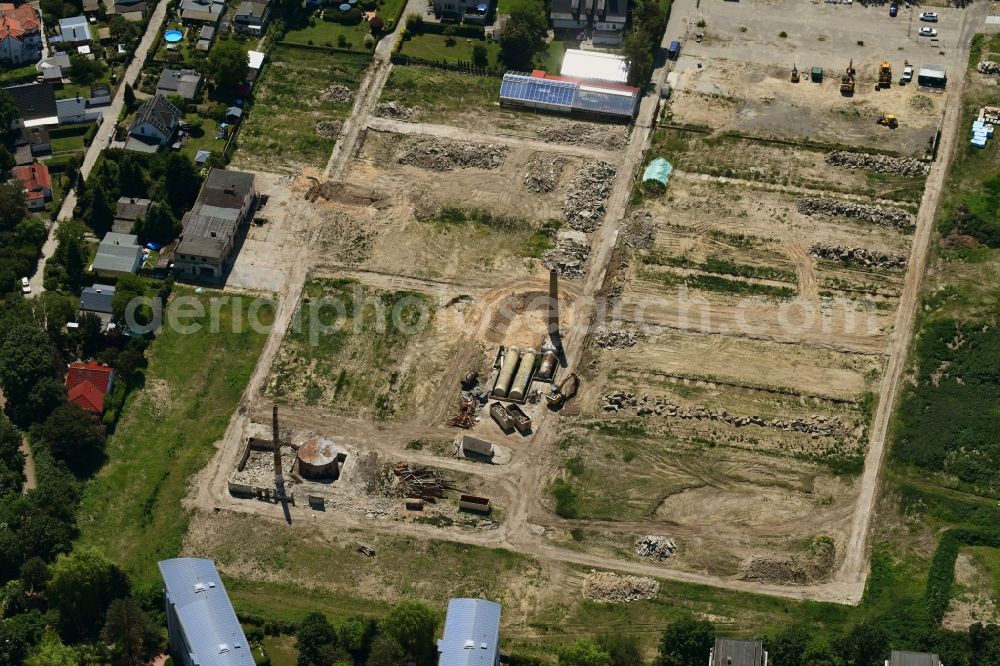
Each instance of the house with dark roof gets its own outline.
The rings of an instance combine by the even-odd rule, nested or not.
[[[58,125],[59,121],[54,87],[52,83],[31,83],[4,88],[14,100],[19,112],[19,116],[14,122],[11,129],[18,129],[42,126],[53,126]]]
[[[112,391],[115,376],[115,371],[109,366],[93,362],[78,362],[70,364],[66,377],[67,399],[85,411],[99,416],[104,412],[104,397]]]
[[[15,166],[12,170],[12,174],[20,183],[27,208],[32,211],[43,209],[48,201],[52,200],[52,183],[49,171],[45,165],[36,163],[22,166]]]
[[[131,197],[120,197],[117,203],[115,219],[114,220],[111,231],[120,234],[131,234],[134,226],[138,220],[145,218],[151,205],[151,200],[147,199]]]
[[[191,69],[184,69],[180,70],[165,68],[161,73],[156,88],[156,92],[165,96],[176,95],[188,101],[194,100],[197,96],[202,84],[202,77],[200,73]]]
[[[92,314],[98,317],[105,326],[111,323],[113,314],[113,302],[116,291],[114,286],[103,284],[94,284],[93,286],[84,288],[81,293],[80,305],[78,310],[79,314]]]
[[[582,41],[589,41],[594,45],[619,46],[623,40],[624,30],[628,17],[627,0],[552,0],[550,11],[550,19],[555,30],[569,33],[572,38],[582,37]]]
[[[209,25],[205,25],[200,28],[196,49],[200,51],[209,51],[213,42],[215,35],[215,28]]]
[[[104,278],[136,273],[142,264],[142,249],[138,244],[136,235],[117,233],[112,231],[107,233],[100,243],[94,260],[91,269],[98,276]]]
[[[500,604],[482,599],[459,598],[449,600],[443,638],[438,641],[439,666],[500,666],[499,632],[501,609]]]
[[[162,94],[157,94],[144,102],[135,115],[129,127],[129,138],[124,148],[141,152],[156,152],[160,147],[169,143],[176,133],[182,115],[179,109],[168,102]]]
[[[40,58],[42,46],[41,37],[41,19],[38,11],[29,4],[0,3],[0,62],[8,63],[17,65],[36,61]]]
[[[226,10],[226,4],[224,0],[181,0],[179,7],[182,21],[189,23],[198,23],[216,26]]]
[[[740,640],[727,638],[717,638],[709,656],[709,666],[767,666],[768,660],[768,654],[764,649],[761,641]]]
[[[175,254],[175,277],[196,281],[223,282],[234,258],[243,232],[248,228],[257,204],[254,174],[214,168],[209,171],[207,179],[192,209],[182,219],[183,229]]]
[[[24,147],[27,152],[27,158],[23,161],[18,159],[17,164],[22,165],[26,165],[34,162],[34,158],[51,153],[51,140],[47,129],[44,126],[25,128],[18,133],[15,140],[18,156]]]
[[[937,654],[902,651],[893,650],[889,659],[885,661],[885,666],[944,666]]]
[[[216,568],[212,560],[197,558],[178,558],[160,561],[158,565],[164,585],[163,590],[170,652],[174,662],[180,666],[255,666],[251,648]]]
[[[270,4],[264,0],[243,0],[238,7],[233,20],[233,28],[238,33],[254,36],[259,36],[263,34],[270,15]]]

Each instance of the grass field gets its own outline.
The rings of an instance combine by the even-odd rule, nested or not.
[[[406,106],[419,107],[418,119],[433,119],[443,112],[462,112],[498,106],[500,79],[492,77],[480,77],[449,71],[417,66],[395,66],[391,72],[382,94],[382,101],[394,101]]]
[[[473,52],[476,46],[482,45],[487,51],[487,66],[499,67],[498,60],[500,49],[498,42],[485,40],[478,40],[462,37],[454,37],[452,46],[448,44],[448,37],[439,34],[425,33],[418,35],[414,35],[411,39],[404,41],[400,52],[404,55],[427,60],[454,63],[462,62],[467,63],[473,63]]]
[[[352,49],[357,51],[361,54],[371,55],[371,50],[364,45],[364,36],[370,34],[370,28],[368,23],[364,21],[356,25],[352,26],[316,18],[303,27],[288,31],[283,39],[283,43],[315,46],[321,46]],[[339,39],[342,35],[345,41],[341,43]],[[326,11],[337,11],[335,7]]]
[[[98,547],[125,568],[136,583],[153,583],[159,580],[156,561],[177,555],[190,517],[180,506],[190,476],[205,466],[214,451],[214,443],[222,436],[255,364],[266,336],[250,331],[232,333],[232,306],[220,308],[219,333],[210,332],[208,315],[195,321],[204,325],[203,331],[188,336],[165,327],[150,347],[144,389],[131,394],[116,433],[107,442],[108,463],[86,487],[80,514],[81,543]],[[193,297],[194,291],[177,288],[175,294]],[[209,312],[209,295],[199,297]]]
[[[189,123],[200,118],[203,126],[199,129],[193,129],[189,131],[189,138],[180,152],[193,160],[199,151],[204,150],[215,153],[220,153],[225,149],[226,139],[215,139],[219,123],[212,119],[204,118],[195,113],[185,114],[184,120]]]
[[[355,91],[371,58],[366,54],[329,53],[319,50],[279,46],[273,51],[255,95],[255,102],[237,140],[238,148],[234,160],[237,165],[256,166],[267,163],[270,169],[292,169],[303,166],[323,167],[337,139],[317,136],[315,129],[316,122],[344,120],[348,115],[352,104],[321,101],[320,96],[330,85],[343,85]]]

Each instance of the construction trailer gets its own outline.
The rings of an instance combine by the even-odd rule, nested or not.
[[[486,514],[491,513],[491,504],[490,499],[471,495],[461,495],[459,501],[459,508],[463,510]]]
[[[810,76],[813,83],[822,83],[823,79],[823,67],[814,66],[811,70]]]
[[[940,89],[945,89],[947,82],[946,71],[944,67],[936,65],[921,65],[918,74],[917,81],[919,86]]]
[[[469,435],[463,435],[461,442],[462,449],[464,453],[472,453],[480,456],[491,457],[494,455],[494,444],[488,441]]]

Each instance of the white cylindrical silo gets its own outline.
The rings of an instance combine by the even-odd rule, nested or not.
[[[518,347],[509,347],[506,351],[498,378],[493,391],[493,397],[502,398],[506,398],[518,364],[520,353]]]
[[[521,361],[519,367],[507,396],[512,400],[520,401],[524,399],[528,389],[528,385],[533,371],[536,359],[536,353],[534,349],[528,348],[521,357]]]

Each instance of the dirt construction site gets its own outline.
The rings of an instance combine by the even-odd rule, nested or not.
[[[543,116],[547,135],[525,133],[531,114],[515,129],[424,123],[413,110],[379,100],[393,65],[378,56],[363,79],[327,168],[259,177],[271,196],[264,227],[252,231],[226,288],[274,293],[278,301],[275,326],[216,457],[198,478],[189,500],[191,509],[223,511],[338,530],[498,547],[549,560],[640,577],[624,586],[600,573],[580,585],[579,596],[617,602],[656,594],[654,579],[663,578],[803,599],[858,603],[869,567],[866,539],[892,406],[910,339],[927,244],[953,140],[969,39],[980,21],[976,10],[939,9],[938,38],[918,37],[917,8],[890,19],[885,7],[824,3],[675,1],[664,44],[683,39],[682,55],[654,72],[654,88],[672,87],[669,101],[648,93],[630,128]],[[949,74],[945,91],[898,83],[904,63],[943,65]],[[665,189],[640,184],[644,165],[663,157],[674,167]],[[852,97],[840,94],[841,75],[853,60],[856,88]],[[891,60],[892,85],[875,91],[879,63]],[[877,124],[882,114],[896,115],[898,128]],[[210,537],[199,535],[199,549],[211,553]],[[810,81],[812,67],[823,67],[823,81]]]

